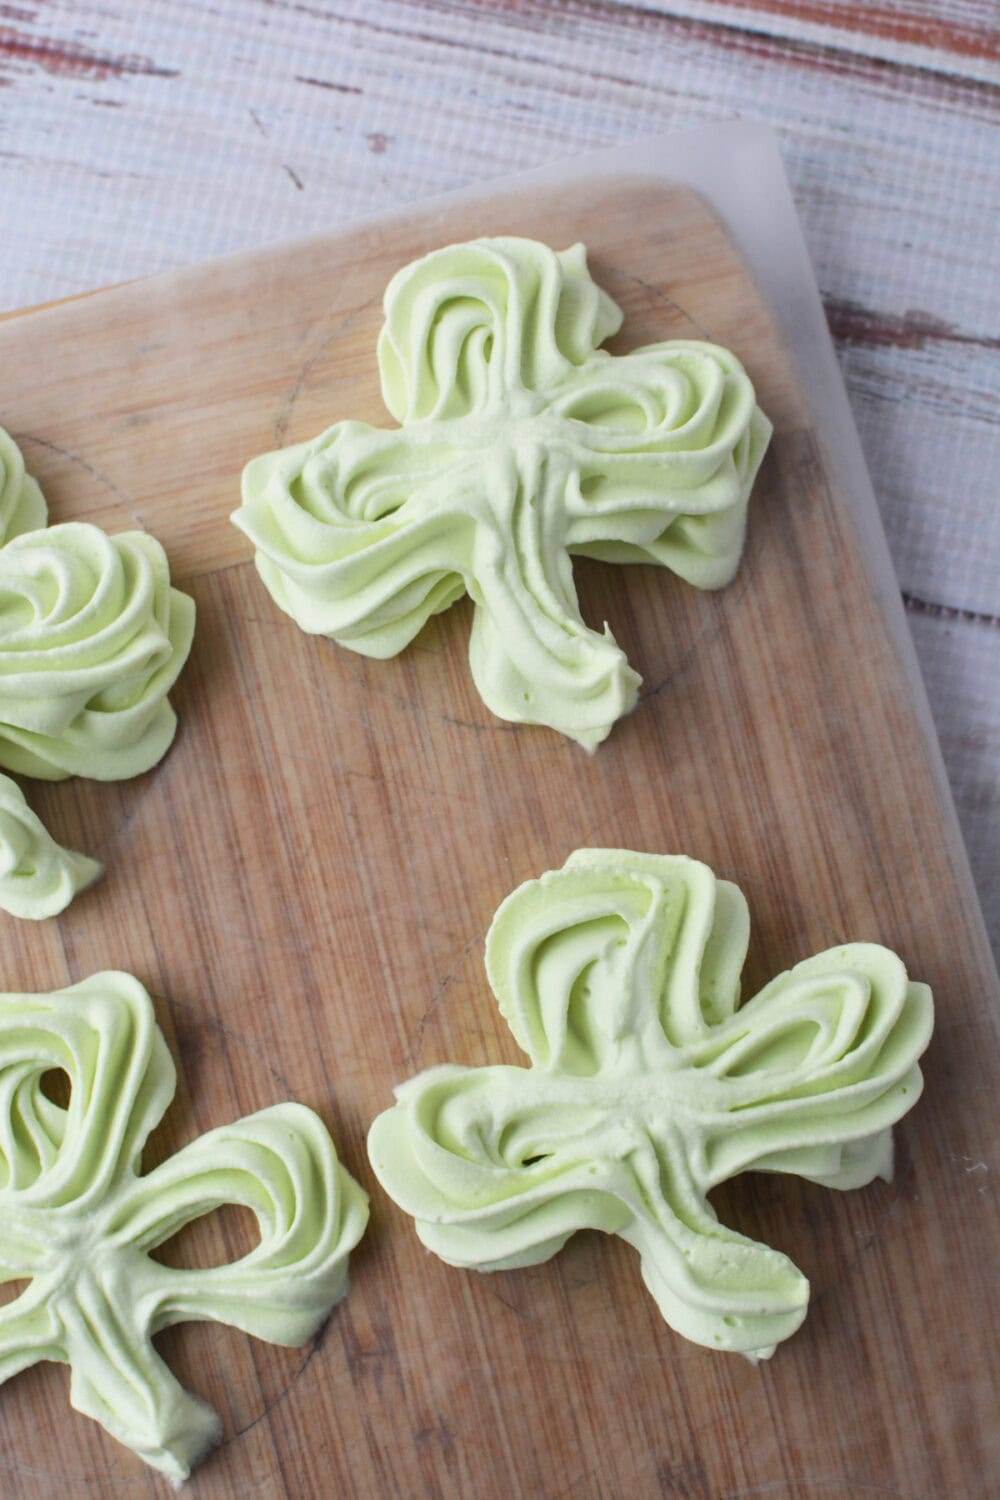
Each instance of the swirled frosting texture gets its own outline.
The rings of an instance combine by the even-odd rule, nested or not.
[[[486,940],[486,967],[501,1010],[532,1067],[432,1067],[396,1089],[397,1104],[377,1118],[369,1135],[369,1155],[382,1186],[414,1219],[421,1240],[450,1264],[487,1270],[535,1265],[556,1253],[576,1230],[589,1227],[620,1235],[638,1250],[645,1282],[669,1325],[698,1344],[765,1358],[805,1317],[809,1283],[785,1255],[727,1229],[707,1202],[710,1189],[746,1169],[790,1172],[827,1186],[848,1189],[892,1173],[891,1127],[915,1102],[923,1086],[917,1062],[932,1033],[932,1000],[927,986],[910,982],[898,957],[873,944],[852,944],[806,959],[739,1007],[739,980],[750,928],[741,892],[695,861],[610,850],[582,850],[561,869],[523,885],[502,904]]]
[[[140,531],[109,537],[93,524],[70,523],[16,536],[0,549],[0,765],[15,772],[52,780],[76,774],[103,781],[131,777],[149,769],[164,755],[176,731],[176,718],[167,695],[188,655],[194,628],[194,601],[171,586],[166,555],[157,540]]]
[[[14,781],[0,773],[0,909],[20,918],[41,919],[63,912],[77,892],[89,885],[101,874],[102,867],[97,861],[63,847],[56,842],[27,803],[23,793]]]
[[[0,545],[21,533],[45,527],[47,519],[47,506],[40,488],[35,480],[27,474],[22,454],[17,444],[5,429],[0,428]]]
[[[151,1344],[157,1331],[183,1321],[217,1320],[274,1343],[299,1346],[311,1336],[346,1289],[347,1259],[367,1220],[367,1197],[338,1162],[330,1137],[316,1114],[298,1104],[281,1104],[206,1133],[144,1176],[138,1174],[141,1151],[175,1093],[175,1071],[144,988],[129,975],[109,971],[52,994],[0,995],[0,1277],[32,1279],[25,1292],[0,1310],[0,1381],[43,1359],[71,1365],[70,1401],[177,1484],[220,1435],[217,1415],[180,1386]],[[228,1203],[246,1206],[256,1216],[261,1242],[241,1260],[204,1270],[168,1268],[149,1255],[187,1223]],[[58,1107],[43,1092],[42,1079],[53,1068],[69,1075],[69,1108]]]
[[[257,458],[243,473],[243,504],[232,518],[254,543],[257,570],[276,602],[304,628],[379,659],[403,650],[429,618],[468,592],[475,605],[469,660],[480,695],[501,719],[549,725],[592,749],[634,705],[640,681],[609,631],[591,631],[580,617],[570,555],[662,564],[701,588],[717,588],[731,579],[741,552],[748,495],[771,433],[743,367],[730,352],[709,343],[669,340],[617,358],[597,347],[622,325],[621,310],[591,280],[581,244],[559,254],[532,240],[503,238],[453,245],[401,269],[388,286],[378,352],[383,398],[401,427],[393,432],[343,420],[310,442]]]

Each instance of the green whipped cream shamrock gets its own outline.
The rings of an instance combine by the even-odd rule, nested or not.
[[[71,1365],[70,1402],[177,1484],[219,1438],[219,1420],[211,1408],[181,1387],[150,1342],[159,1330],[184,1321],[217,1320],[274,1343],[299,1346],[310,1338],[346,1289],[348,1254],[361,1237],[367,1220],[367,1197],[340,1164],[325,1126],[310,1109],[286,1102],[204,1134],[146,1175],[140,1175],[140,1153],[175,1093],[175,1070],[145,989],[128,974],[105,972],[54,994],[0,994],[0,1279],[32,1278],[20,1297],[0,1309],[0,1381],[43,1359]],[[242,1204],[256,1215],[261,1242],[240,1261],[203,1270],[167,1268],[149,1255],[185,1225],[223,1204]],[[69,1108],[58,1107],[43,1092],[43,1075],[56,1068],[69,1076]]]
[[[931,993],[924,984],[910,983],[900,959],[876,944],[850,944],[806,959],[739,1007],[739,982],[749,934],[747,906],[739,890],[696,861],[611,850],[580,850],[560,870],[522,885],[501,905],[487,938],[485,966],[501,1010],[532,1066],[432,1067],[396,1089],[397,1104],[375,1120],[368,1139],[371,1162],[386,1191],[412,1216],[423,1243],[450,1264],[487,1270],[532,1266],[553,1256],[576,1230],[588,1227],[619,1235],[639,1251],[643,1278],[670,1326],[696,1343],[765,1358],[801,1324],[806,1312],[809,1283],[786,1256],[732,1231],[718,1220],[706,1196],[713,1187],[748,1169],[791,1173],[842,1190],[892,1175],[891,1127],[915,1102],[923,1084],[917,1064],[933,1029]]]
[[[701,588],[718,588],[732,579],[741,553],[748,495],[772,431],[743,368],[729,351],[705,342],[664,341],[616,358],[597,347],[622,326],[622,311],[590,278],[582,244],[558,253],[530,239],[482,239],[439,250],[399,271],[387,287],[378,353],[383,399],[401,428],[383,431],[356,421],[340,421],[315,440],[257,458],[244,470],[242,506],[232,518],[256,546],[256,568],[275,601],[306,631],[326,635],[362,654],[382,659],[403,650],[430,617],[468,592],[475,606],[469,654],[474,681],[486,705],[503,719],[549,725],[592,750],[635,703],[640,680],[609,631],[591,631],[580,616],[571,564],[572,554],[621,563],[659,563]]]
[[[5,429],[0,428],[0,545],[17,535],[44,527],[47,520],[47,507],[41,490],[36,481],[27,474],[22,454],[17,444]]]
[[[132,532],[110,537],[91,523],[69,523],[17,534],[0,548],[0,767],[50,781],[76,774],[103,781],[137,776],[159,761],[173,740],[177,718],[166,697],[189,653],[194,627],[194,602],[171,585],[167,560],[161,544],[144,532]]]
[[[93,882],[103,870],[99,862],[61,846],[54,840],[28,805],[23,793],[14,781],[0,773],[0,909],[20,918],[42,919],[63,911],[78,892]]]

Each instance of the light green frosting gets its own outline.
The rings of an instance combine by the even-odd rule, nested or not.
[[[158,541],[143,532],[109,536],[92,524],[70,523],[16,536],[0,549],[0,765],[14,772],[52,780],[78,774],[102,781],[129,777],[148,770],[164,755],[176,731],[176,717],[166,697],[189,653],[194,625],[194,602],[171,586],[166,556]]]
[[[6,430],[0,427],[0,545],[19,534],[44,527],[47,520],[47,507],[41,490],[36,481],[26,473],[23,457],[17,444]]]
[[[314,1112],[293,1103],[278,1105],[206,1133],[144,1176],[139,1174],[141,1152],[175,1092],[175,1070],[145,989],[128,974],[107,972],[53,994],[0,994],[0,1279],[32,1278],[26,1291],[0,1310],[0,1381],[43,1359],[71,1365],[70,1402],[177,1484],[219,1438],[220,1423],[211,1408],[181,1387],[152,1346],[153,1334],[178,1322],[216,1320],[276,1344],[300,1345],[310,1338],[346,1289],[348,1254],[361,1237],[367,1220],[367,1197],[340,1164],[327,1131]],[[208,1269],[170,1269],[148,1255],[186,1224],[224,1204],[244,1205],[256,1215],[261,1242],[241,1260]],[[53,1068],[68,1074],[71,1091],[68,1109],[57,1107],[43,1092],[42,1079]]]
[[[544,1262],[586,1226],[619,1235],[638,1250],[644,1280],[669,1325],[698,1344],[765,1358],[801,1324],[808,1304],[808,1282],[787,1257],[720,1224],[706,1196],[714,1186],[748,1169],[792,1173],[830,1187],[849,1189],[892,1174],[891,1126],[915,1103],[923,1085],[917,1062],[932,1033],[932,1001],[927,986],[909,982],[901,960],[881,946],[853,943],[806,959],[739,1007],[739,981],[750,929],[742,893],[696,861],[611,850],[581,850],[562,869],[519,887],[500,907],[487,938],[485,966],[503,1014],[532,1067],[433,1067],[396,1089],[397,1104],[377,1118],[368,1137],[371,1162],[384,1189],[414,1218],[421,1241],[450,1264],[484,1270],[516,1268]]]
[[[99,862],[63,847],[56,842],[30,807],[18,785],[5,775],[0,774],[0,909],[20,918],[41,919],[55,915],[67,907],[76,893],[92,883],[103,871]]]
[[[620,563],[657,562],[704,589],[728,583],[741,555],[748,494],[772,431],[739,360],[723,348],[703,342],[668,341],[616,357],[597,347],[623,323],[620,308],[590,280],[582,244],[557,254],[533,240],[502,238],[450,246],[403,268],[389,284],[378,351],[384,401],[401,428],[382,431],[354,421],[339,422],[313,441],[254,459],[243,473],[243,505],[232,518],[256,546],[256,568],[275,600],[301,627],[375,658],[402,651],[430,617],[468,592],[475,606],[469,656],[483,701],[502,719],[549,725],[592,749],[635,704],[640,680],[609,631],[590,630],[579,613],[570,555],[583,555]]]

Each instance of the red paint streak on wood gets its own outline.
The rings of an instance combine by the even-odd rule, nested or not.
[[[725,0],[728,9],[779,17],[786,21],[823,25],[842,33],[855,33],[892,43],[923,47],[955,56],[987,60],[1000,60],[1000,23],[993,27],[950,23],[944,15],[935,16],[883,5],[833,3],[829,0],[751,0]]]
[[[930,314],[915,309],[898,316],[880,313],[849,301],[829,300],[824,305],[831,334],[838,342],[869,347],[922,350],[929,344],[948,342],[994,350],[1000,348],[1000,337],[972,335]]]
[[[835,44],[849,49],[851,35],[871,37],[889,43],[923,47],[932,52],[970,59],[1000,60],[1000,21],[994,26],[954,22],[942,14],[931,14],[884,5],[846,3],[842,0],[723,0],[727,12],[740,11],[782,22],[821,25],[838,34]],[[593,8],[602,11],[627,9],[657,16],[674,23],[692,22],[710,29],[725,27],[726,22],[675,15],[664,0],[637,0],[626,8],[600,0]],[[489,9],[524,18],[536,7],[530,0],[490,0]],[[804,40],[791,29],[781,38],[791,43]],[[565,10],[565,0],[555,0],[554,11]]]
[[[39,41],[8,28],[1,28],[0,33],[0,63],[4,59],[31,64],[55,76],[96,81],[133,76],[168,78],[179,76],[178,70],[161,68],[147,58],[131,55],[112,57],[93,53],[74,44]]]
[[[915,64],[897,62],[850,51],[847,38],[839,45],[772,37],[762,31],[674,15],[636,0],[508,0],[501,0],[504,13],[532,26],[539,36],[547,36],[553,28],[571,19],[613,25],[620,36],[626,25],[633,31],[684,36],[715,51],[783,66],[789,64],[830,77],[877,84],[912,97],[915,91],[928,98],[945,93],[949,100],[967,99],[970,104],[986,102],[988,118],[994,117],[999,92],[992,84],[954,74],[931,72]],[[524,59],[523,42],[520,50],[479,47],[473,27],[462,36],[450,37],[388,29],[359,17],[356,23],[368,29],[432,45],[452,47],[475,54]],[[566,66],[559,85],[564,93],[583,98],[596,80],[617,83],[627,87],[652,85],[602,72],[598,66],[584,71]],[[464,0],[464,9],[496,16],[498,0]],[[427,0],[402,0],[415,10],[427,12]],[[578,72],[583,82],[574,87],[569,73]]]

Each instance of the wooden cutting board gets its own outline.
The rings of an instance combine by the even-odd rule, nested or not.
[[[194,653],[175,694],[182,730],[163,765],[137,782],[30,787],[32,801],[61,840],[103,858],[108,876],[56,923],[2,923],[3,988],[54,988],[107,966],[131,969],[149,986],[184,1080],[152,1158],[210,1126],[292,1095],[328,1121],[346,1163],[372,1193],[371,1229],[352,1259],[352,1291],[311,1348],[281,1351],[215,1325],[178,1328],[159,1341],[180,1378],[223,1411],[226,1441],[190,1484],[195,1497],[668,1497],[851,1500],[866,1495],[991,1496],[1000,1484],[995,1421],[997,983],[955,826],[903,675],[851,516],[768,314],[722,229],[689,191],[605,180],[424,212],[175,274],[19,318],[0,327],[5,420],[50,499],[52,517],[155,532],[199,609]],[[483,980],[482,939],[500,899],[583,844],[692,853],[744,887],[754,921],[745,993],[805,955],[850,938],[883,941],[934,988],[939,1012],[923,1100],[898,1130],[896,1181],[841,1195],[787,1177],[745,1176],[712,1198],[724,1221],[787,1252],[813,1282],[806,1326],[763,1366],[702,1350],[672,1334],[641,1285],[635,1255],[622,1243],[584,1232],[547,1266],[487,1276],[451,1270],[422,1250],[408,1221],[373,1183],[363,1139],[397,1081],[434,1062],[522,1061]],[[466,665],[467,605],[436,619],[401,658],[373,663],[300,632],[269,600],[229,518],[246,458],[348,416],[384,423],[374,356],[382,287],[398,265],[447,241],[501,231],[590,246],[592,271],[628,314],[618,348],[674,336],[706,336],[735,348],[777,428],[752,504],[747,555],[734,585],[705,595],[657,569],[578,565],[581,599],[591,622],[606,620],[645,680],[641,703],[592,759],[551,731],[500,724],[479,703]],[[165,1494],[165,1483],[68,1406],[66,1370],[46,1365],[10,1381],[0,1400],[3,1500]],[[247,1217],[234,1209],[188,1230],[170,1252],[178,1264],[216,1263],[250,1247]]]

